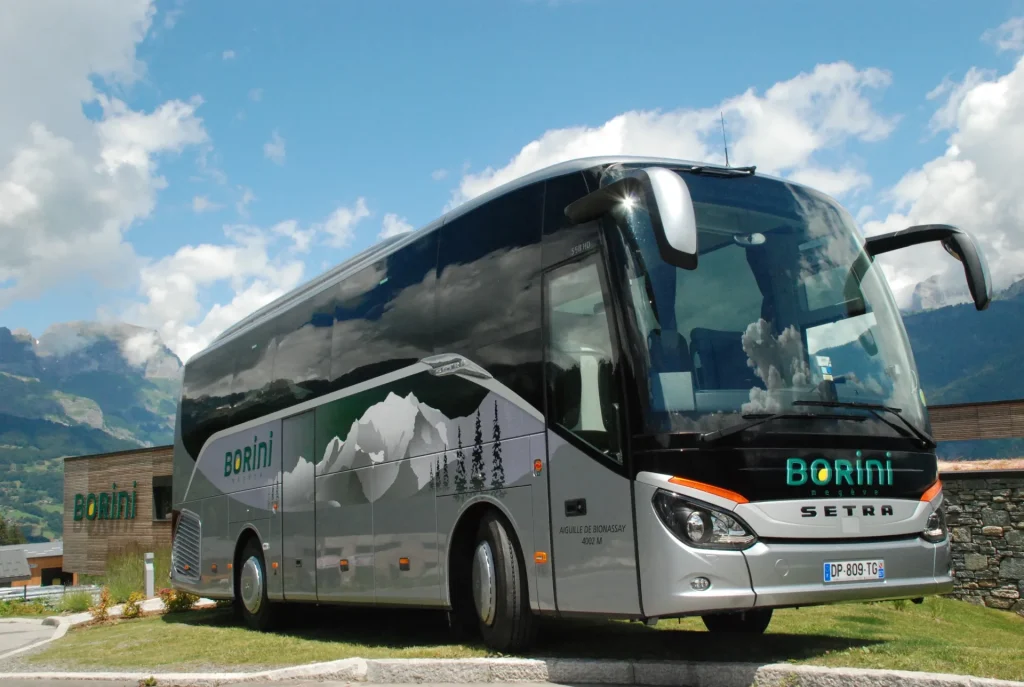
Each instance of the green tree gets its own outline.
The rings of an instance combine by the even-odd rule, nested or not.
[[[26,540],[21,528],[13,521],[8,521],[6,518],[0,517],[0,545],[24,544]]]
[[[494,418],[492,434],[493,439],[492,452],[492,464],[491,487],[498,490],[502,489],[505,484],[505,474],[503,466],[503,461],[501,449],[501,433],[498,418],[498,407],[497,400],[495,400],[494,411]]]
[[[482,443],[483,445],[481,422],[479,408],[476,412],[474,446],[472,452],[472,460],[471,481],[474,490],[480,490],[484,488],[486,483]]]
[[[454,485],[457,492],[461,492],[465,491],[467,484],[466,475],[465,460],[461,438],[461,426],[458,430],[458,446],[456,454],[456,464],[454,480]]]

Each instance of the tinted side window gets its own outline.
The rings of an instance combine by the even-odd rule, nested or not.
[[[273,364],[273,375],[277,400],[275,404],[278,409],[316,397],[325,391],[331,363],[331,332],[333,321],[331,289],[318,294],[308,301],[301,303],[277,318],[277,348]]]
[[[339,286],[334,304],[334,319],[331,341],[332,356],[330,372],[331,389],[342,388],[411,364],[432,353],[434,323],[437,246],[438,237],[435,231],[402,248],[397,252],[352,276]]]
[[[538,409],[544,408],[537,383],[542,366],[540,251],[543,205],[543,184],[535,184],[496,199],[442,227],[438,263],[438,298],[435,352],[463,354],[506,384]]]
[[[241,336],[226,346],[232,350],[234,366],[231,393],[233,413],[232,424],[238,424],[271,412],[274,408],[268,408],[268,393],[273,377],[273,365],[276,346],[276,339],[273,323],[266,323]]]
[[[575,173],[551,179],[546,183],[544,221],[544,231],[545,235],[556,233],[565,228],[569,227],[569,221],[564,211],[566,206],[589,193],[587,184],[582,173]]]
[[[182,439],[185,448],[193,460],[197,458],[205,440],[213,433],[230,426],[232,419],[232,401],[231,394],[234,374],[233,351],[229,346],[222,346],[187,362],[184,375],[181,408]]]

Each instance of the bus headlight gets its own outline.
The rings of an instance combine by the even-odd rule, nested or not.
[[[926,526],[921,536],[927,541],[933,543],[937,543],[943,541],[947,535],[947,528],[943,512],[940,510],[935,510],[929,517],[927,521]]]
[[[699,548],[740,550],[747,548],[756,542],[756,538],[747,526],[740,520],[734,516],[705,504],[698,504],[678,494],[660,489],[653,496],[653,505],[660,519],[671,532],[685,544]]]

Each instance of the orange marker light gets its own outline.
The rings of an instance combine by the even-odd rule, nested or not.
[[[213,572],[217,572],[217,564],[213,563],[215,564],[211,564],[211,571]]]
[[[547,563],[548,559],[548,553],[541,551],[536,552],[534,557],[535,563],[539,564],[543,564]]]
[[[935,498],[942,490],[942,481],[937,479],[924,493],[919,499],[923,502],[929,502]]]
[[[233,566],[232,562],[227,564],[227,569],[230,570],[232,570]]]
[[[405,557],[399,558],[399,566],[401,571],[408,571],[410,568],[409,559]]]
[[[540,474],[543,469],[543,463],[541,459],[535,459],[533,463],[533,470],[535,474]]]
[[[732,501],[738,504],[750,503],[747,498],[735,492],[711,485],[700,482],[679,477],[671,477],[668,482],[694,489]]]
[[[185,571],[189,571],[190,569],[190,565],[186,564],[183,567]]]
[[[349,561],[346,559],[341,559],[339,562],[339,566],[342,571],[347,571],[349,568]]]
[[[271,565],[274,570],[275,568],[275,571],[278,567],[278,563],[277,561],[273,561]]]

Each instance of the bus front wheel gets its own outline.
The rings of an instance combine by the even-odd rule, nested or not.
[[[753,609],[745,611],[706,615],[701,617],[708,631],[716,633],[764,634],[772,618],[772,609]]]
[[[524,559],[508,531],[505,521],[493,513],[487,513],[480,523],[471,560],[470,580],[473,604],[481,634],[486,645],[495,650],[505,652],[521,650],[527,647],[534,637],[535,623],[529,601]]]
[[[269,601],[267,594],[267,579],[265,561],[262,549],[257,539],[253,537],[248,540],[243,549],[236,581],[235,606],[248,626],[253,629],[261,631],[272,629],[276,619],[276,610]]]

